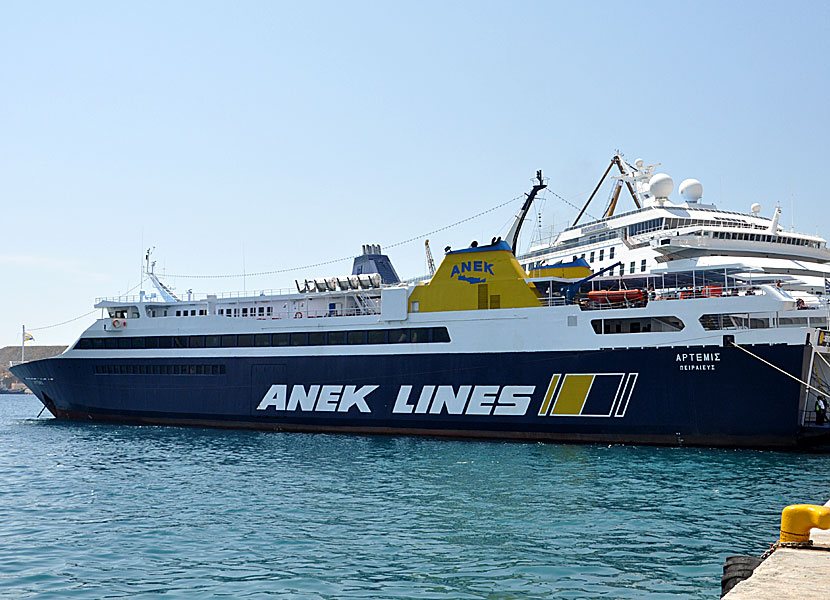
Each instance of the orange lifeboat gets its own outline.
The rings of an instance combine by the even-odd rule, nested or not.
[[[645,304],[645,291],[637,289],[631,290],[604,290],[588,292],[587,296],[590,301],[597,304],[616,304],[620,303],[637,304]]]

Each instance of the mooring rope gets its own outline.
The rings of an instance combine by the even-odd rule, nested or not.
[[[732,340],[732,345],[769,366],[791,378],[808,388],[813,390],[822,395],[828,395],[828,392],[814,387],[776,365],[766,360],[744,348]]]

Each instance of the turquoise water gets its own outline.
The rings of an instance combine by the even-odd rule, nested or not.
[[[113,426],[34,419],[40,407],[32,397],[0,396],[0,598],[299,598],[322,599],[361,598],[487,599],[570,598],[718,598],[722,561],[729,553],[762,553],[776,537],[780,508],[794,502],[825,502],[830,495],[827,456],[816,453],[434,440],[430,439],[262,433],[178,428]]]

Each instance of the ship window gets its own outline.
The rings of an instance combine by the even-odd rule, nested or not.
[[[224,309],[220,309],[222,308],[218,309],[218,314],[220,315],[224,315]]]
[[[184,336],[175,336],[173,339],[173,348],[188,348],[188,337]]]
[[[221,335],[221,347],[235,347],[237,344],[237,340],[236,335]]]
[[[268,306],[266,312],[268,316],[272,315],[273,310],[271,306]]]
[[[308,344],[314,346],[325,345],[326,341],[326,333],[318,331],[308,332]]]
[[[285,333],[276,333],[272,335],[272,341],[271,345],[276,347],[287,346],[289,345],[289,334]]]
[[[197,374],[197,366],[195,365],[189,365],[188,369],[188,373],[191,375],[193,375]]]
[[[258,307],[258,315],[260,316],[264,316],[265,312],[265,307]]]
[[[203,316],[207,315],[207,313],[206,309],[200,309],[199,311],[199,315]]]
[[[603,261],[604,257],[604,249],[600,249],[599,252],[598,259],[600,262]]]
[[[160,374],[160,365],[153,365],[152,368],[152,374],[156,375]]]
[[[242,310],[242,317],[247,317],[248,315],[248,309],[247,307],[243,307]]]
[[[683,330],[685,326],[683,322],[678,318],[674,316],[661,316],[657,317],[622,318],[614,319],[597,319],[590,321],[595,334],[657,333],[660,332],[674,332]]]
[[[220,365],[219,366],[219,370],[221,375],[224,375],[226,372],[226,368],[224,364]]]
[[[347,344],[366,344],[366,331],[362,330],[357,331],[351,331],[347,332]]]
[[[91,339],[81,339],[76,347],[78,349],[92,349],[92,343]]]
[[[119,338],[118,341],[118,348],[121,349],[130,349],[131,347],[130,338]]]
[[[194,348],[205,348],[205,336],[189,336],[189,347]]]
[[[190,311],[190,315],[192,316],[196,316],[196,311],[197,310],[193,309]]]
[[[265,347],[270,346],[271,341],[270,334],[256,334],[254,337],[254,345],[258,347]]]
[[[303,346],[307,344],[307,333],[290,333],[290,346]]]
[[[146,348],[150,349],[154,349],[159,347],[159,339],[160,338],[151,336],[152,337],[149,337],[145,338],[145,344]]]
[[[181,310],[177,310],[176,312],[176,316],[178,317],[181,316]]]
[[[346,331],[333,331],[328,333],[328,345],[344,345],[346,342]]]
[[[216,348],[220,347],[220,335],[206,335],[205,338],[205,347],[210,348]]]
[[[635,272],[635,263],[633,260],[630,264],[630,274],[636,273]]]
[[[698,319],[705,330],[741,329],[747,327],[746,319],[746,315],[718,314],[704,314]]]
[[[450,337],[448,331],[446,327],[436,327],[432,329],[432,342],[443,343],[450,342]]]
[[[609,259],[613,259],[614,257],[615,251],[615,247],[611,247],[609,250]]]
[[[367,334],[367,344],[387,344],[387,330],[381,330],[375,329],[373,330],[369,330]]]
[[[251,347],[254,345],[253,338],[253,334],[240,334],[237,339],[237,345],[240,347]]]
[[[100,338],[92,338],[91,340],[92,348],[97,350],[99,349],[103,349],[104,347],[104,339]]]
[[[641,269],[640,267],[641,272],[645,272],[646,270],[646,259],[642,259],[641,264]]]
[[[211,368],[211,373],[209,374],[215,375],[219,374],[219,366],[217,365],[212,365]]]
[[[394,329],[389,331],[389,343],[409,343],[409,330],[405,329]]]
[[[141,337],[135,337],[131,339],[131,349],[145,349],[145,338]]]
[[[589,262],[592,263],[594,262],[595,252],[593,251],[591,251],[589,257]]]
[[[171,336],[162,336],[164,337],[159,337],[158,342],[158,348],[171,348],[173,340]]]
[[[411,330],[411,341],[414,343],[423,343],[429,341],[429,329],[421,328],[415,328]]]

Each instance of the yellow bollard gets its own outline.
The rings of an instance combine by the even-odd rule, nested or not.
[[[810,541],[809,531],[813,528],[830,529],[830,508],[817,505],[801,504],[787,506],[782,512],[779,543],[801,543]]]

